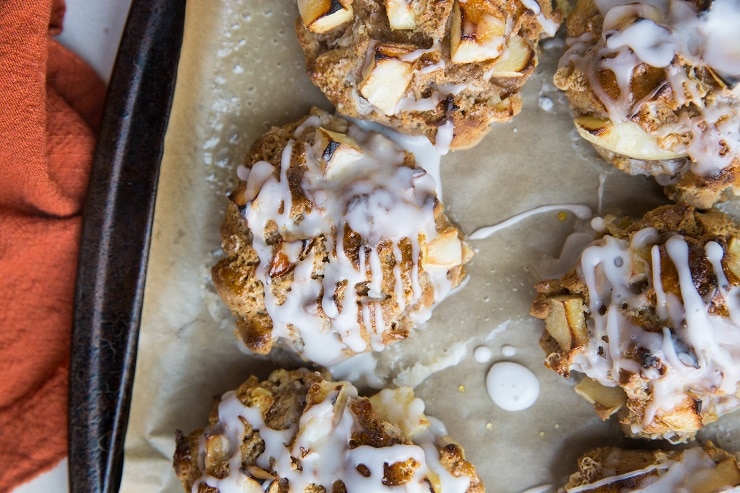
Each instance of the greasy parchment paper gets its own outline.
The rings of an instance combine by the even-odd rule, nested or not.
[[[210,285],[209,269],[219,256],[219,227],[236,168],[253,141],[273,124],[280,125],[303,116],[311,105],[331,107],[305,76],[302,55],[294,36],[295,0],[189,0],[176,94],[167,136],[158,194],[131,413],[126,441],[123,492],[181,491],[171,467],[175,429],[189,430],[206,425],[212,397],[234,388],[252,373],[265,376],[276,364],[241,352],[232,334],[232,320]],[[518,492],[540,485],[559,485],[575,465],[575,458],[593,445],[625,443],[615,423],[598,421],[589,405],[570,390],[571,385],[544,368],[538,341],[543,325],[528,315],[534,284],[542,270],[543,259],[556,257],[575,225],[572,213],[560,221],[557,211],[529,217],[489,238],[473,242],[478,252],[469,266],[470,280],[462,290],[439,306],[428,324],[380,356],[377,373],[390,384],[411,384],[427,404],[427,414],[443,419],[449,431],[464,447],[491,492]],[[659,189],[649,180],[625,175],[601,163],[590,148],[575,137],[566,102],[550,82],[563,43],[547,42],[541,51],[538,71],[524,89],[524,111],[510,123],[498,125],[478,147],[442,157],[442,187],[449,216],[467,233],[544,204],[579,203],[604,212],[616,211],[639,214],[664,201]],[[539,400],[528,410],[510,413],[494,406],[485,389],[485,375],[492,364],[505,359],[523,364],[537,374],[541,388]],[[720,446],[740,450],[740,438],[734,438],[739,416],[724,418],[706,432]],[[490,363],[477,363],[471,353],[483,344],[495,355]],[[506,358],[500,353],[503,345],[516,347],[516,355]]]

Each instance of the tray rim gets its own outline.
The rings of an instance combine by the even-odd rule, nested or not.
[[[109,86],[85,204],[75,293],[69,383],[69,491],[115,492],[119,490],[123,467],[123,452],[136,360],[136,354],[160,165],[164,149],[164,139],[173,98],[184,25],[186,0],[132,0]]]

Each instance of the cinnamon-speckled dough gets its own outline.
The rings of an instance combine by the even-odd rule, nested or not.
[[[740,107],[738,79],[740,72],[740,58],[736,56],[739,37],[717,23],[735,21],[719,12],[705,24],[700,20],[720,2],[671,0],[663,3],[647,0],[623,7],[617,3],[604,14],[592,0],[580,0],[566,21],[569,48],[561,59],[559,68],[554,77],[555,85],[566,93],[575,114],[577,126],[601,156],[618,168],[629,173],[655,176],[671,199],[706,208],[740,190]],[[612,123],[631,129],[628,135],[609,140]],[[673,58],[661,61],[662,50],[675,50]],[[668,10],[670,5],[677,17],[688,16],[689,20],[674,20]],[[662,33],[670,31],[674,41],[664,43]],[[736,1],[734,19],[740,18]],[[615,46],[608,38],[621,39]],[[639,26],[655,26],[648,32]],[[701,36],[693,34],[694,29],[705,33]],[[631,45],[642,47],[638,54]],[[698,13],[686,15],[681,9]],[[726,46],[726,53],[721,51],[720,46]],[[684,39],[690,47],[683,48]]]
[[[187,435],[177,432],[177,445],[173,460],[175,471],[185,490],[201,493],[226,493],[239,485],[238,491],[280,493],[296,492],[317,493],[361,493],[365,491],[432,491],[436,493],[484,493],[485,489],[472,464],[465,459],[463,448],[449,437],[439,422],[433,422],[423,414],[424,405],[409,388],[387,389],[369,398],[358,396],[357,391],[349,382],[333,382],[326,374],[301,369],[293,371],[276,370],[264,382],[253,376],[232,392],[228,392],[216,400],[206,429],[198,429]]]
[[[638,220],[607,216],[597,237],[581,254],[578,264],[560,280],[541,281],[536,287],[538,293],[531,314],[546,321],[541,343],[546,355],[546,366],[565,377],[586,374],[575,390],[589,401],[603,420],[616,413],[627,435],[681,442],[692,438],[703,426],[740,407],[740,322],[737,300],[740,287],[740,231],[731,218],[716,210],[700,212],[685,204],[657,208]]]
[[[571,491],[582,491],[590,493],[627,493],[641,491],[648,487],[652,491],[680,491],[688,493],[713,493],[727,490],[740,485],[740,468],[737,454],[732,454],[716,447],[711,442],[702,447],[697,446],[684,450],[633,450],[610,447],[594,449],[583,455],[578,461],[578,471],[572,474],[567,485],[558,492],[565,493]]]
[[[326,32],[316,33],[307,28],[300,17],[297,22],[298,38],[305,54],[308,75],[342,114],[379,122],[409,134],[425,135],[432,140],[446,145],[450,138],[448,124],[455,125],[450,147],[456,149],[471,147],[483,138],[491,123],[509,120],[520,111],[522,103],[519,91],[537,65],[536,50],[540,37],[554,34],[560,21],[559,14],[554,12],[549,1],[491,0],[469,0],[463,4],[450,0],[412,0],[407,4],[415,13],[416,26],[409,29],[391,29],[387,12],[387,0],[355,0],[351,3],[352,19]],[[450,34],[453,17],[459,4],[470,10],[461,27],[469,43],[484,42],[486,34],[475,31],[469,19],[484,16],[494,16],[504,32],[500,35],[501,50],[491,50],[490,58],[466,63],[456,63],[451,49]],[[391,102],[377,106],[363,91],[364,84],[376,61],[405,60],[408,80],[402,77],[384,76],[379,88],[371,93],[380,99],[393,98]],[[471,60],[461,54],[459,60]]]
[[[276,342],[291,349],[305,359],[327,366],[352,355],[372,350],[382,350],[387,344],[406,338],[412,328],[430,317],[432,308],[465,278],[464,264],[472,257],[472,249],[463,241],[461,232],[449,221],[436,194],[434,180],[415,163],[414,155],[395,146],[388,138],[376,133],[363,131],[340,118],[314,108],[311,115],[286,126],[274,128],[255,142],[241,172],[250,174],[231,195],[222,230],[222,241],[226,256],[211,269],[215,288],[235,315],[237,333],[249,350],[263,354],[269,353]]]

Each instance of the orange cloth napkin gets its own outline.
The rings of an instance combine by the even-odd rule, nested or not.
[[[3,0],[0,9],[0,300],[0,465],[0,491],[7,491],[57,464],[67,453],[67,403],[70,336],[82,209],[105,91],[104,84],[90,68],[51,37],[60,31],[65,6],[63,0]]]

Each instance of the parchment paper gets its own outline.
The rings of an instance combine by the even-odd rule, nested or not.
[[[332,108],[305,76],[303,58],[294,36],[294,22],[298,15],[294,0],[189,0],[184,43],[158,194],[131,415],[126,444],[122,492],[181,491],[171,467],[175,429],[188,431],[206,425],[212,397],[234,388],[252,373],[265,377],[275,363],[240,352],[233,334],[233,322],[210,285],[209,270],[219,256],[219,228],[236,168],[253,141],[273,124],[280,125],[303,116],[312,104]],[[439,306],[428,324],[379,356],[378,374],[392,384],[416,384],[416,394],[427,402],[427,414],[443,419],[451,435],[461,442],[491,492],[518,492],[540,485],[559,485],[575,466],[575,458],[592,446],[624,443],[616,423],[599,421],[588,404],[572,392],[571,385],[544,368],[538,341],[543,325],[528,314],[543,259],[556,257],[575,224],[572,213],[563,221],[553,212],[531,217],[484,240],[473,242],[479,252],[469,266],[470,280],[462,290]],[[451,153],[442,159],[442,185],[448,214],[467,233],[544,204],[585,203],[595,210],[639,214],[665,201],[659,188],[649,179],[627,176],[602,163],[573,130],[567,103],[550,82],[563,42],[545,42],[536,74],[524,88],[524,111],[510,123],[498,125],[476,149]],[[536,372],[542,389],[535,406],[520,412],[505,412],[494,405],[485,390],[485,376],[492,363],[503,360],[517,361]],[[720,420],[708,433],[719,446],[740,450],[736,416]],[[477,363],[471,353],[479,345],[487,345],[495,355],[490,363]],[[500,354],[502,345],[512,345],[518,352],[507,359]]]

